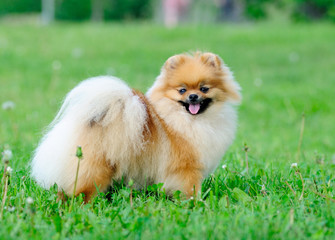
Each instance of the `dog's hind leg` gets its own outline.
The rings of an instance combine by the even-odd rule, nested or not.
[[[78,178],[77,187],[75,195],[78,195],[83,192],[85,196],[83,201],[87,202],[91,200],[98,192],[105,192],[110,185],[111,185],[112,179],[117,169],[116,165],[111,166],[105,162],[105,164],[96,165],[92,166],[85,166],[85,169],[82,169],[82,174],[80,178]]]
[[[105,192],[110,185],[112,181],[113,176],[115,176],[118,169],[116,164],[112,165],[107,162],[106,159],[88,159],[88,156],[81,161],[79,170],[78,179],[73,178],[73,182],[65,191],[68,196],[72,196],[74,191],[75,181],[77,181],[75,192],[75,197],[81,193],[85,194],[84,201],[87,202],[91,200],[98,192]]]

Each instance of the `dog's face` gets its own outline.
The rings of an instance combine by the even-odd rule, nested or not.
[[[152,95],[159,94],[174,101],[178,105],[183,107],[183,111],[187,111],[190,115],[197,115],[203,113],[214,104],[219,104],[229,100],[237,102],[240,101],[239,86],[233,79],[232,75],[228,68],[224,66],[221,60],[217,55],[210,53],[197,53],[192,56],[183,54],[174,56],[167,60],[162,69],[161,79],[162,83],[155,91]]]

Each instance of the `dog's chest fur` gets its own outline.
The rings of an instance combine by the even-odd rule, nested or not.
[[[172,112],[164,116],[165,122],[178,132],[188,141],[192,144],[200,157],[199,161],[203,164],[204,168],[203,172],[203,176],[206,177],[213,172],[220,162],[226,150],[230,146],[234,139],[236,128],[236,119],[237,121],[236,111],[233,106],[226,104],[224,105],[212,106],[203,113],[195,116],[191,115],[185,111],[185,112],[178,111]],[[183,118],[183,121],[179,120]]]

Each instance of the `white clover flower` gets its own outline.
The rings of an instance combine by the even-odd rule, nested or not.
[[[291,52],[289,55],[289,57],[288,57],[290,62],[293,63],[297,62],[301,59],[300,58],[299,54],[295,52]]]
[[[262,187],[261,190],[263,192],[267,191],[266,190],[264,183],[261,187]]]
[[[6,171],[9,175],[10,174],[14,171],[13,170],[9,165],[6,169]]]
[[[191,198],[190,196],[190,200],[193,200],[194,199],[193,195]]]
[[[6,48],[8,44],[8,40],[6,38],[2,37],[0,37],[0,48]]]
[[[81,48],[77,47],[78,48],[74,48],[71,53],[72,57],[77,59],[81,57],[83,54],[83,50]]]
[[[26,200],[26,203],[29,204],[33,204],[34,201],[32,197],[28,197]]]
[[[62,67],[62,65],[60,61],[56,60],[52,62],[52,66],[53,70],[55,70],[56,71],[61,69]]]
[[[14,212],[15,208],[14,206],[9,206],[4,208],[6,209],[6,210],[10,212]]]
[[[292,163],[291,166],[291,168],[297,168],[298,164],[296,163]]]
[[[257,87],[261,87],[263,83],[262,79],[260,78],[256,78],[254,81],[254,85]]]
[[[2,156],[3,162],[8,163],[8,161],[12,159],[13,155],[12,151],[10,149],[6,149],[2,152]]]
[[[226,169],[227,167],[227,165],[225,163],[223,166],[222,164],[222,169]]]
[[[115,75],[116,72],[114,68],[110,67],[109,66],[106,70],[106,74],[109,75]]]
[[[2,105],[2,109],[5,110],[11,110],[15,108],[15,103],[12,101],[5,101],[7,102],[3,102]]]

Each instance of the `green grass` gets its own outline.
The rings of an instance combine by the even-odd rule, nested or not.
[[[0,109],[0,151],[9,146],[14,155],[9,164],[14,169],[9,179],[8,194],[0,229],[0,239],[95,239],[114,239],[127,237],[131,239],[329,239],[335,239],[335,205],[334,201],[335,139],[334,71],[335,67],[334,26],[325,24],[305,25],[258,24],[182,27],[172,30],[149,24],[112,24],[92,25],[58,24],[48,27],[26,24],[0,23],[0,103],[11,100],[17,105],[11,112]],[[243,89],[243,102],[239,109],[239,127],[236,140],[223,159],[226,169],[219,167],[215,173],[204,182],[200,201],[182,200],[176,195],[174,199],[169,199],[153,185],[148,191],[133,191],[133,207],[130,206],[130,189],[124,184],[118,185],[107,195],[102,193],[89,204],[82,205],[82,197],[76,198],[71,212],[68,203],[57,202],[56,187],[47,192],[41,188],[29,177],[29,163],[32,152],[37,145],[43,130],[55,115],[65,94],[80,81],[91,76],[112,74],[122,78],[135,88],[145,91],[153,82],[165,60],[173,54],[197,49],[212,51],[220,55],[231,68]],[[298,152],[302,113],[306,113],[300,158]],[[246,170],[243,145],[248,144],[249,174]],[[293,162],[298,162],[298,169],[290,168]],[[26,202],[28,197],[33,197],[33,205]],[[1,200],[4,193],[3,181],[1,187]],[[0,178],[5,166],[1,163]]]

